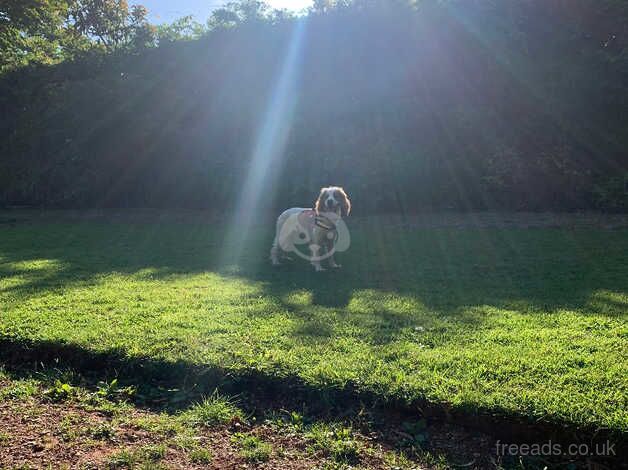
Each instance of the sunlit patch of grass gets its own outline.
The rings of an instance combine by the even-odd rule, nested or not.
[[[408,459],[403,453],[393,451],[389,451],[384,454],[383,459],[385,464],[391,469],[406,470],[414,469],[415,466],[410,459]]]
[[[354,438],[352,429],[341,425],[330,425],[323,423],[317,423],[310,428],[306,435],[312,442],[311,450],[317,452],[321,452],[325,455],[331,457],[335,462],[353,464],[358,462],[360,453],[361,445],[358,440]]]
[[[112,402],[106,399],[94,399],[94,395],[92,394],[82,401],[82,406],[89,410],[94,410],[100,412],[101,414],[119,419],[121,417],[126,417],[131,408],[130,404],[123,402]]]
[[[352,249],[342,255],[343,271],[314,274],[306,264],[293,263],[274,270],[265,261],[271,232],[258,231],[237,270],[215,265],[222,248],[222,229],[213,225],[152,225],[72,223],[2,229],[0,237],[0,338],[76,345],[90,351],[114,351],[127,356],[216,368],[235,375],[249,372],[277,378],[296,378],[315,390],[336,390],[351,386],[386,400],[425,400],[459,408],[624,432],[628,430],[628,414],[623,397],[628,386],[628,322],[628,231],[541,229],[450,229],[416,230],[387,226],[374,216],[352,231]],[[215,410],[206,415],[208,423],[220,423],[239,415]],[[0,396],[25,393],[0,388]]]
[[[121,418],[122,421],[137,428],[151,433],[157,435],[165,437],[176,436],[184,431],[185,427],[181,421],[174,419],[169,415],[165,413],[159,414],[144,415],[130,418],[126,417]]]
[[[312,292],[301,290],[298,290],[291,292],[282,299],[285,304],[296,307],[300,307],[311,306],[313,298]]]
[[[157,445],[150,445],[142,447],[138,452],[141,458],[152,462],[156,462],[162,459],[166,456],[166,447],[162,443]]]
[[[214,394],[182,413],[180,417],[183,422],[195,426],[199,426],[210,427],[228,423],[235,419],[240,420],[244,417],[243,413],[234,403],[230,398],[221,395],[216,392]]]
[[[232,436],[232,440],[240,449],[241,456],[248,462],[267,462],[271,457],[273,449],[271,444],[261,439],[260,437],[241,433],[237,433]]]
[[[31,397],[37,394],[39,390],[36,381],[27,379],[19,380],[12,381],[4,385],[0,384],[0,400],[10,399],[21,400]]]
[[[85,433],[90,437],[97,440],[109,440],[115,436],[115,428],[111,424],[105,423],[102,423],[89,426],[85,429]]]
[[[66,442],[70,442],[75,440],[82,435],[82,430],[80,426],[81,420],[79,416],[72,415],[68,415],[63,418],[60,422],[58,428],[58,433],[62,440]]]
[[[124,450],[120,450],[109,456],[106,462],[106,466],[108,470],[128,469],[132,468],[137,464],[138,460],[137,456],[131,451],[126,449]]]
[[[96,423],[88,421],[82,416],[74,414],[68,414],[62,418],[58,425],[57,434],[64,442],[72,442],[83,437],[88,437],[94,440],[104,441],[113,438],[115,434],[115,428],[109,423]]]
[[[213,456],[210,450],[203,448],[198,447],[193,449],[189,452],[188,456],[191,462],[197,464],[208,464],[212,462]]]
[[[182,450],[189,452],[198,448],[200,440],[198,436],[194,434],[194,430],[187,427],[179,431],[174,437],[171,441],[171,445]]]
[[[106,467],[111,470],[139,468],[137,469],[150,469],[155,470],[165,468],[160,462],[166,455],[167,450],[164,445],[147,445],[137,449],[124,449],[116,452],[108,457],[106,463]]]
[[[22,287],[28,287],[30,283],[39,282],[45,282],[47,278],[51,278],[60,273],[69,266],[58,259],[30,259],[21,261],[9,262],[0,263],[0,291],[14,289]]]

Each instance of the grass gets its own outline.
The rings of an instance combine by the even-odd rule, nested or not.
[[[164,458],[166,454],[166,449],[164,445],[150,445],[152,446],[147,446],[141,449],[141,453],[144,459],[155,462],[160,460]]]
[[[273,270],[265,260],[272,232],[258,229],[235,267],[228,255],[236,249],[223,239],[225,226],[191,221],[180,223],[73,222],[2,225],[0,231],[0,336],[15,341],[45,341],[74,345],[89,351],[118,351],[128,356],[220,368],[233,375],[250,371],[273,377],[296,378],[316,390],[341,389],[348,385],[387,400],[425,400],[450,407],[566,424],[575,427],[599,427],[628,432],[628,411],[625,400],[628,390],[628,230],[536,228],[411,228],[388,224],[388,219],[375,217],[351,222],[352,247],[340,257],[344,268],[337,272],[313,273],[306,264],[292,263]],[[228,415],[215,410],[206,416],[211,420]],[[73,393],[61,385],[52,395]]]
[[[116,453],[109,457],[107,464],[108,469],[112,470],[116,469],[125,468],[131,468],[135,465],[137,461],[137,457],[131,452],[127,450],[123,450]]]
[[[198,464],[207,464],[211,463],[213,457],[211,451],[207,449],[201,448],[193,448],[189,453],[189,457],[192,462]]]
[[[233,464],[272,462],[273,468],[282,468],[285,463],[306,459],[300,468],[333,468],[349,468],[335,465],[350,461],[364,468],[387,468],[384,462],[408,462],[403,468],[416,468],[416,461],[424,454],[412,453],[413,463],[404,456],[405,448],[372,441],[353,428],[354,423],[348,421],[329,424],[312,416],[307,417],[295,411],[263,409],[259,420],[252,416],[244,418],[244,412],[234,407],[234,399],[215,394],[183,413],[146,410],[112,396],[103,396],[94,380],[75,372],[75,393],[57,401],[51,401],[46,394],[50,383],[69,372],[38,367],[34,370],[22,367],[8,372],[0,370],[0,390],[14,387],[27,379],[33,386],[33,392],[26,401],[22,396],[9,396],[0,409],[0,421],[10,418],[5,424],[12,433],[0,432],[0,468],[12,468],[23,459],[55,462],[55,468],[72,468],[78,461],[68,459],[77,448],[82,450],[82,464],[85,468],[136,469],[187,468],[193,464],[200,466],[228,461]],[[239,419],[226,426],[224,419],[208,421],[204,416],[225,416],[224,409]],[[51,432],[60,439],[56,446],[40,437]],[[190,416],[203,416],[190,425]],[[27,452],[34,442],[33,453]],[[103,409],[115,411],[103,414]]]
[[[272,452],[272,445],[264,441],[260,437],[241,433],[237,433],[231,438],[241,449],[240,453],[245,460],[249,462],[265,462],[270,459]]]
[[[181,417],[184,423],[196,426],[201,426],[210,427],[222,424],[226,424],[235,419],[239,420],[243,420],[243,412],[227,397],[222,396],[216,392],[212,395],[183,413]]]
[[[36,384],[32,381],[27,381],[25,380],[0,389],[0,400],[11,399],[26,399],[31,396],[36,392]]]
[[[308,431],[307,436],[312,440],[313,444],[311,447],[313,451],[320,451],[332,458],[334,462],[345,463],[357,463],[360,451],[360,445],[358,441],[353,438],[352,429],[342,426],[335,426],[322,423],[317,423]]]
[[[166,447],[163,445],[148,445],[134,450],[124,449],[116,452],[108,457],[106,464],[106,468],[113,470],[129,468],[128,469],[138,468],[141,469],[155,469],[167,468],[159,464],[166,455]]]

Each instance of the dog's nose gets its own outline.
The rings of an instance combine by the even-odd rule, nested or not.
[[[330,199],[329,198],[326,202],[327,207],[332,207],[333,205],[333,201]]]

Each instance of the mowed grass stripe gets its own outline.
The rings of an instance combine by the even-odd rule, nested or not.
[[[196,223],[127,224],[79,223],[17,225],[0,229],[0,335],[14,339],[60,341],[99,351],[120,350],[131,356],[145,356],[168,361],[181,360],[238,371],[256,370],[274,376],[294,376],[316,388],[342,387],[348,383],[387,399],[425,400],[471,410],[481,410],[585,427],[601,427],[628,432],[628,327],[628,231],[470,228],[413,229],[390,225],[375,217],[353,224],[351,250],[339,257],[344,267],[340,272],[313,273],[307,264],[294,262],[273,270],[266,261],[271,230],[259,230],[250,241],[238,266],[225,261],[231,248],[221,226]]]

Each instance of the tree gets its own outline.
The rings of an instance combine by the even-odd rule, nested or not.
[[[628,168],[628,113],[628,8],[623,0],[318,0],[307,22],[278,15],[257,1],[233,2],[216,11],[199,41],[183,41],[144,53],[134,49],[152,42],[131,28],[145,23],[145,13],[113,0],[66,0],[85,17],[80,29],[67,14],[60,54],[78,59],[55,67],[29,68],[6,74],[0,82],[0,199],[31,204],[173,206],[229,208],[246,176],[252,149],[259,140],[260,124],[266,122],[297,26],[306,26],[293,74],[297,84],[291,130],[283,164],[268,171],[307,175],[312,187],[333,179],[349,186],[365,211],[419,208],[607,209],[622,210],[628,207],[623,180]],[[52,5],[51,0],[1,1],[4,23],[9,16],[22,35],[44,35],[26,5]],[[158,41],[165,44],[194,36],[197,26],[190,17],[158,29]],[[295,200],[307,197],[308,190],[300,179],[286,178],[276,197]],[[117,52],[82,58],[69,50],[69,40],[84,40],[91,49]]]
[[[150,24],[147,19],[148,10],[142,5],[129,6],[127,0],[0,0],[0,74],[31,63],[52,64],[75,57],[85,51],[96,48],[109,52],[117,50],[138,50],[156,44],[157,28]],[[184,29],[184,18],[171,28],[171,32]]]
[[[198,39],[208,32],[208,28],[202,24],[194,20],[192,14],[178,19],[169,24],[166,24],[157,26],[157,36],[159,44],[176,42],[177,41]]]
[[[68,6],[66,0],[0,0],[0,73],[32,62],[45,63],[53,63],[63,58],[63,51],[61,47],[65,38],[63,26]]]
[[[268,5],[264,2],[259,0],[239,0],[228,2],[225,6],[215,10],[208,22],[210,28],[223,27],[233,27],[243,23],[266,20],[272,12]]]
[[[133,5],[130,9],[127,0],[75,0],[70,7],[69,18],[73,29],[81,35],[95,38],[96,42],[108,52],[123,49],[138,49],[154,44],[156,36],[156,28],[149,23],[147,19],[148,10],[143,5]]]

